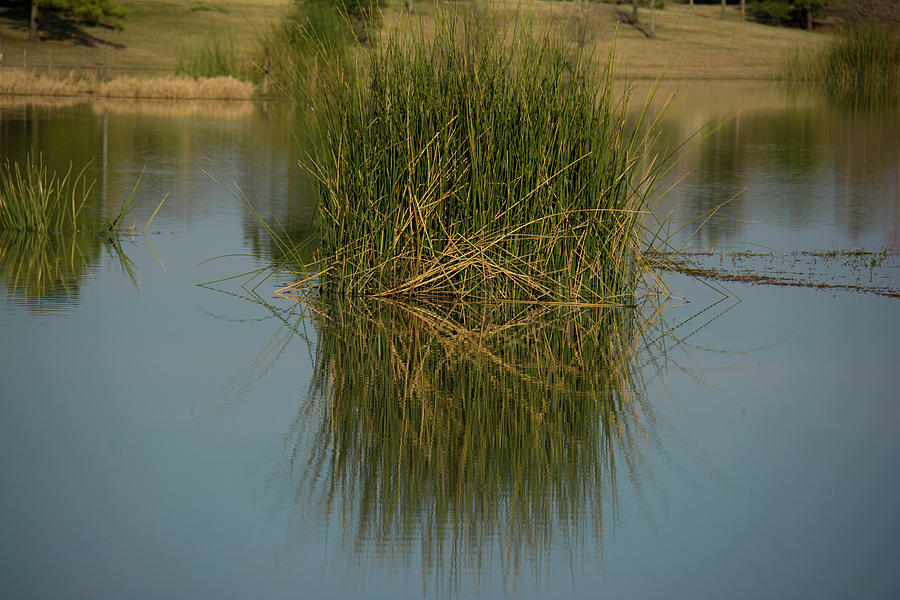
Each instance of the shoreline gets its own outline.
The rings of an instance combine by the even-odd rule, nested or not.
[[[178,53],[201,45],[216,34],[240,48],[239,58],[249,66],[253,61],[262,33],[275,22],[291,3],[287,0],[254,0],[250,3],[233,0],[220,0],[217,11],[195,11],[190,7],[174,8],[161,0],[122,0],[132,13],[123,32],[84,26],[82,32],[96,42],[91,48],[67,39],[28,42],[23,31],[10,19],[0,19],[0,41],[7,62],[0,67],[0,95],[139,98],[255,100],[263,85],[239,81],[244,91],[187,90],[148,91],[147,87],[171,87]],[[588,52],[602,57],[613,43],[619,81],[645,83],[661,79],[666,83],[689,82],[762,82],[775,80],[784,61],[795,51],[820,47],[830,36],[740,21],[737,11],[730,11],[723,21],[718,6],[672,4],[656,11],[657,36],[651,40],[642,28],[627,23],[615,5],[596,3],[562,3],[539,0],[493,0],[499,20],[534,19],[552,26],[573,41],[588,46]],[[429,29],[439,9],[438,4],[421,0],[411,16],[394,3],[383,10],[382,32],[413,26]],[[100,88],[120,80],[143,82],[140,90],[110,92]],[[4,82],[11,72],[25,73],[30,82],[12,85]],[[38,81],[55,83],[39,86]]]
[[[141,78],[125,76],[102,80],[93,75],[80,76],[70,73],[64,76],[48,75],[25,71],[19,68],[0,69],[0,97],[43,97],[78,98],[171,100],[251,101],[257,99],[257,85],[229,77],[194,78],[169,75],[151,78]]]

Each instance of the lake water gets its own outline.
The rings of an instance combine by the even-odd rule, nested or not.
[[[625,598],[900,598],[900,467],[900,300],[847,288],[899,288],[900,120],[896,112],[860,116],[831,108],[814,98],[793,99],[766,85],[674,83],[678,93],[664,128],[667,140],[681,140],[709,123],[729,122],[674,168],[670,180],[684,179],[656,205],[657,215],[671,214],[671,239],[714,267],[741,270],[747,249],[760,254],[754,267],[807,283],[835,283],[827,289],[697,281],[674,273],[665,278],[685,298],[640,336],[640,318],[613,311],[538,318],[523,333],[473,339],[433,311],[390,306],[324,309],[330,319],[303,313],[299,305],[272,293],[289,275],[251,276],[279,255],[258,221],[232,191],[235,180],[273,211],[265,217],[298,237],[314,235],[309,185],[297,165],[299,154],[277,106],[135,103],[48,105],[6,100],[0,106],[0,158],[21,159],[33,147],[56,169],[90,160],[99,204],[113,211],[140,178],[137,201],[119,251],[94,236],[56,236],[28,243],[7,234],[0,243],[0,598],[416,598],[420,597]],[[453,324],[484,319],[458,307]],[[862,249],[877,255],[827,255],[829,251]],[[712,217],[694,236],[691,218]],[[168,193],[144,237],[143,227]]]

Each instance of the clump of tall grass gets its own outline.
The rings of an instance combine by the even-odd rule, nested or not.
[[[658,127],[648,121],[646,106],[635,122],[628,118],[628,97],[615,97],[613,59],[601,67],[589,56],[546,31],[522,24],[504,30],[494,25],[488,14],[456,14],[440,19],[433,36],[414,30],[392,33],[361,56],[356,71],[339,68],[324,71],[322,86],[306,98],[315,113],[317,138],[310,168],[316,180],[322,243],[320,270],[322,288],[350,295],[406,297],[439,296],[523,301],[630,304],[646,272],[641,250],[642,219],[662,165],[649,152]]]
[[[27,155],[24,165],[8,159],[0,168],[0,230],[40,232],[83,231],[90,221],[85,206],[94,183],[85,176],[86,167],[75,173],[71,164],[65,174],[59,175],[44,164],[42,154],[32,154]]]
[[[230,77],[237,79],[242,79],[246,77],[248,69],[244,65],[235,48],[233,40],[226,41],[216,36],[210,36],[191,46],[176,46],[176,59],[175,74],[197,78]]]
[[[0,168],[0,231],[36,233],[57,233],[64,232],[87,233],[104,233],[110,241],[114,241],[122,231],[122,223],[134,206],[136,194],[141,178],[137,180],[129,195],[123,199],[117,211],[105,218],[101,211],[88,205],[96,181],[85,176],[90,162],[76,173],[71,163],[63,176],[45,166],[42,154],[32,152],[27,155],[24,165],[8,159]]]
[[[855,105],[863,104],[876,106],[897,103],[900,99],[900,33],[891,29],[871,24],[858,24],[845,29],[820,51],[814,53],[796,54],[788,60],[783,70],[783,77],[790,81],[809,81],[839,103]]]

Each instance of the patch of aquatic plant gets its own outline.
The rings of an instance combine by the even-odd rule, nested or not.
[[[719,252],[709,251],[669,253],[661,252],[650,252],[647,257],[660,269],[683,273],[700,279],[788,287],[802,287],[833,291],[838,290],[867,293],[900,299],[900,287],[898,287],[897,262],[898,251],[894,249],[883,249],[879,251],[856,250],[802,251],[786,254],[779,254],[774,252],[746,251]]]
[[[86,166],[76,173],[71,163],[63,176],[51,170],[44,164],[42,155],[32,153],[27,156],[24,164],[7,159],[0,167],[0,230],[39,232],[84,231],[89,225],[91,218],[85,207],[94,184],[85,175]]]
[[[552,548],[577,563],[588,539],[599,548],[617,510],[619,486],[635,484],[643,474],[641,445],[654,438],[654,420],[636,364],[639,323],[633,310],[474,303],[430,304],[387,301],[353,301],[319,298],[309,312],[316,335],[314,376],[308,399],[292,429],[296,437],[285,462],[287,493],[308,511],[317,506],[316,522],[335,520],[349,546],[364,554],[371,540],[410,540],[410,544],[391,546],[387,560],[409,561],[403,550],[419,547],[425,572],[434,575],[436,587],[451,594],[460,573],[502,572],[510,587],[518,586],[520,567],[539,571]]]
[[[122,200],[117,211],[105,219],[97,208],[88,206],[96,180],[86,178],[86,171],[90,163],[76,173],[71,163],[63,176],[45,166],[41,153],[30,153],[23,164],[16,161],[7,160],[0,168],[0,231],[11,231],[37,233],[77,232],[88,233],[102,233],[111,238],[117,237],[124,231],[122,227],[125,218],[134,207],[137,191],[142,175],[138,178],[129,195]],[[164,202],[164,197],[152,215],[154,216]]]
[[[245,78],[248,71],[235,48],[233,40],[224,40],[216,36],[210,36],[190,46],[176,46],[176,58],[175,75],[184,75],[195,78],[231,77],[237,79]]]
[[[790,58],[783,69],[783,78],[792,81],[803,81],[810,82],[838,104],[844,106],[873,106],[896,105],[900,100],[900,33],[889,28],[868,24],[861,24],[845,29],[820,51],[812,53],[799,53]]]
[[[614,69],[611,55],[604,65],[549,33],[521,23],[506,29],[495,25],[488,13],[458,13],[439,20],[434,35],[410,29],[389,35],[360,58],[357,71],[330,69],[319,88],[304,98],[315,112],[317,141],[309,166],[316,181],[321,234],[320,281],[323,288],[347,295],[394,297],[448,296],[462,298],[566,303],[633,304],[647,273],[642,255],[642,217],[664,164],[651,153],[658,127],[648,120],[646,106],[635,121],[628,118],[628,96],[617,98],[613,91]]]

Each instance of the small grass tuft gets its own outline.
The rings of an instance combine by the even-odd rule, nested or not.
[[[94,184],[85,177],[86,167],[75,173],[71,164],[63,176],[49,170],[44,163],[42,155],[28,154],[24,165],[8,160],[0,168],[0,229],[25,232],[84,231],[87,225],[87,213],[83,210]]]

